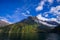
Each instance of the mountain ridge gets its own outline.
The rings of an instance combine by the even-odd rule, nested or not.
[[[54,32],[55,31],[54,28],[49,27],[41,23],[38,22],[40,21],[37,22],[38,19],[34,17],[29,17],[19,22],[12,24],[2,27],[0,27],[0,37],[4,36],[2,37],[6,38],[15,39],[20,38],[21,40],[26,39],[24,40],[31,39],[35,39],[36,35],[38,35],[38,33],[45,33]]]
[[[0,20],[0,27],[3,26],[9,25],[9,23],[4,21]]]

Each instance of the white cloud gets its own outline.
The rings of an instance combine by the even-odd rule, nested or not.
[[[48,19],[41,16],[41,14],[40,14],[37,16],[38,20],[35,20],[36,22],[41,23],[45,25],[53,28],[57,26],[58,25],[47,24],[49,23],[43,21],[47,21],[56,20],[52,18],[53,19]]]
[[[44,17],[40,14],[39,13],[36,17],[40,20],[44,20],[42,21],[48,20],[48,19]]]
[[[47,21],[57,21],[56,18],[51,18]]]
[[[10,18],[8,19],[13,21],[11,22],[14,23],[19,21],[24,18],[21,17],[23,17],[22,13],[20,9],[21,8],[17,8],[12,15],[8,15],[10,14],[6,15],[6,18]]]
[[[45,17],[48,17],[48,14],[46,14]]]
[[[24,16],[30,16],[24,13],[21,14]]]
[[[60,18],[60,12],[59,11],[60,10],[60,6],[56,6],[56,7],[51,7],[51,10],[49,11],[44,13],[45,16],[47,17],[48,16],[48,13],[52,13],[53,15],[57,15],[57,18],[50,18],[49,20],[52,20],[52,19],[58,20]],[[40,18],[43,18],[45,21],[47,18],[44,18],[42,17],[42,15],[39,14],[38,16],[40,15],[41,16]],[[47,13],[47,14],[46,13]],[[46,15],[45,14],[46,14]],[[58,19],[57,19],[58,18]]]
[[[54,21],[55,20],[56,22],[56,19],[53,18],[49,19],[46,18],[41,16],[41,14],[40,14],[36,17],[39,19],[39,23],[41,23],[50,27],[56,27],[57,25],[48,24],[47,22],[43,22],[46,21]]]
[[[9,22],[13,23],[17,22],[29,16],[33,16],[29,14],[31,13],[29,12],[31,11],[27,10],[24,12],[21,11],[20,8],[17,8],[12,15],[7,14],[5,17],[0,17],[1,20],[5,21],[11,23]]]
[[[30,13],[27,9],[27,12],[26,10],[27,14],[31,14]]]
[[[58,20],[56,21],[60,20],[60,10],[59,12],[60,8],[60,4],[59,6],[53,7],[51,8],[50,12],[51,12],[56,15],[57,15],[57,16],[56,20]],[[60,22],[60,21],[59,21],[59,22]]]
[[[55,10],[55,7],[52,7],[50,10],[50,12],[55,12],[56,8]]]
[[[48,17],[48,15],[49,13],[52,13],[53,15],[56,15],[56,18],[53,17],[52,18],[46,18],[42,16],[41,14],[38,14],[37,17],[39,20],[42,20],[42,21],[54,21],[60,24],[60,11],[59,10],[60,10],[60,5],[57,6],[56,7],[51,7],[50,11],[44,13],[45,16]],[[44,24],[46,24],[45,22]],[[47,14],[46,13],[47,13]],[[45,14],[46,14],[46,15]],[[42,23],[43,23],[43,22]]]
[[[52,25],[40,20],[39,22],[50,27],[56,27],[56,25]]]
[[[42,0],[36,8],[36,12],[37,11],[43,10],[43,6],[45,2],[45,0],[43,0],[43,2]]]
[[[48,3],[52,4],[54,0],[42,0],[38,5],[36,8],[36,11],[40,11],[44,9],[43,8],[45,4],[45,2],[50,2]]]
[[[33,16],[25,13],[22,13],[23,16]]]
[[[57,13],[55,14],[60,14],[59,9],[60,11],[60,4],[59,6],[53,7],[52,6],[50,12]]]
[[[31,15],[30,15],[30,11],[26,10],[27,11],[21,14],[24,16],[33,16]]]
[[[14,18],[8,14],[7,15],[6,17],[9,18]]]
[[[39,11],[43,9],[43,6],[38,6],[36,9],[36,11]]]
[[[4,17],[0,17],[0,20],[10,24],[12,24],[12,23],[8,21],[8,19]]]
[[[47,0],[49,3],[53,3],[54,0]]]
[[[7,23],[12,24],[11,22],[10,22],[6,19],[1,19],[1,21],[3,21]]]
[[[49,16],[47,12],[46,11],[43,15],[46,17],[48,17]]]
[[[19,8],[17,8],[12,15],[7,14],[5,17],[0,17],[0,20],[7,22],[11,24],[12,23],[16,23],[14,22],[20,21],[21,17],[20,19],[21,14]]]
[[[60,2],[60,0],[57,0],[57,2]]]
[[[40,20],[45,21],[57,21],[57,19],[55,18],[49,18],[49,19],[44,17],[40,14],[39,13],[36,17]]]

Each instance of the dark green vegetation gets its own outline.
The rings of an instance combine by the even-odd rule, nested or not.
[[[39,35],[39,32],[47,32],[51,30],[49,29],[50,28],[44,25],[44,27],[43,26],[42,24],[38,24],[37,22],[34,21],[36,19],[32,17],[28,17],[27,19],[22,20],[21,22],[15,23],[15,24],[7,25],[8,26],[0,27],[0,40],[3,40],[6,39],[6,40],[38,40],[39,37],[38,36]],[[46,28],[44,29],[44,28]],[[42,30],[43,29],[43,30]]]
[[[0,40],[6,39],[17,40],[17,39],[24,40],[37,40],[37,35],[36,37],[37,33],[38,28],[37,30],[38,24],[36,22],[29,17],[27,20],[25,19],[18,23],[12,24],[4,27],[0,27]]]

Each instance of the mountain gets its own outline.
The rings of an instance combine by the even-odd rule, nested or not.
[[[29,18],[23,19],[23,20],[14,24],[11,24],[11,25],[7,25],[8,26],[0,27],[0,39],[3,36],[3,40],[4,38],[10,38],[11,39],[13,38],[14,39],[15,38],[16,39],[16,38],[21,38],[23,40],[24,39],[26,40],[26,38],[29,38],[30,39],[33,38],[33,36],[35,36],[37,32],[37,31],[38,30],[37,27],[38,27],[38,25],[37,22],[34,21],[36,18],[35,17],[31,17],[32,16],[28,17]],[[32,35],[34,35],[32,36]],[[22,37],[22,38],[21,38]],[[30,38],[29,37],[30,37]]]
[[[17,29],[22,29],[23,30],[23,29],[25,30],[25,27],[26,29],[30,29],[31,28],[30,32],[32,30],[34,30],[34,31],[43,31],[43,32],[50,31],[50,29],[54,29],[55,28],[55,26],[53,26],[53,24],[52,24],[53,22],[43,21],[38,19],[37,17],[32,17],[32,16],[27,17],[26,19],[23,19],[23,20],[14,24],[8,25],[9,23],[7,23],[3,21],[0,21],[0,22],[2,26],[4,26],[7,25],[6,27],[3,27],[5,29],[7,27],[7,28],[9,28],[9,30],[13,28],[16,28],[16,31]],[[7,31],[8,29],[6,29]],[[15,30],[15,29],[14,30]]]
[[[50,31],[48,30],[55,28],[46,22],[48,21],[43,22],[45,21],[40,20],[36,17],[29,16],[28,18],[24,19],[21,21],[14,24],[8,25],[10,23],[7,23],[3,21],[1,21],[1,24],[2,26],[7,25],[6,27],[11,29],[16,27],[16,31],[18,29],[23,29],[24,28],[25,30],[25,26],[27,30],[28,29],[32,28],[32,30],[37,31],[38,30],[39,31],[43,30],[44,31]],[[6,28],[4,27],[3,27],[4,29]],[[8,30],[7,28],[6,30]],[[31,30],[30,29],[30,31],[31,31]]]
[[[10,24],[4,21],[0,20],[0,27],[3,26],[8,25]]]
[[[49,18],[45,17],[40,14],[36,16],[39,20],[39,22],[43,24],[44,25],[51,27],[53,27],[53,28],[60,24],[60,21],[59,23],[58,19],[54,18]]]
[[[47,22],[48,24],[55,25],[59,25],[57,22],[53,21],[44,21]]]
[[[53,29],[52,28],[52,32],[56,33],[60,33],[60,25],[59,25]]]
[[[2,27],[0,27],[0,39],[2,36],[4,40],[4,38],[9,38],[13,40],[13,39],[17,40],[17,37],[19,39],[20,38],[21,40],[25,39],[24,40],[32,39],[31,40],[33,39],[36,40],[37,36],[39,32],[50,32],[51,29],[52,31],[53,25],[51,28],[50,26],[45,23],[47,22],[45,22],[41,20],[40,20],[36,17],[29,16],[28,18],[22,20],[22,21],[12,24]]]

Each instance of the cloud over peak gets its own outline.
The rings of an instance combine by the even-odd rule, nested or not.
[[[51,7],[50,11],[46,12],[43,13],[45,17],[42,16],[42,14],[38,14],[37,17],[39,20],[46,21],[54,21],[58,23],[59,25],[60,23],[60,5],[59,5],[55,7]],[[55,17],[47,18],[45,18],[49,16],[49,14],[52,14],[53,16],[57,16]],[[51,16],[52,15],[50,15],[50,16]],[[43,22],[42,21],[42,23],[43,23]],[[46,24],[46,23],[45,22],[45,24]]]

